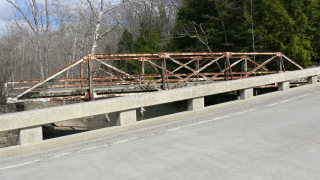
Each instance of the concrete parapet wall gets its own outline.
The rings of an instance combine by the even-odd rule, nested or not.
[[[295,71],[263,76],[249,78],[224,82],[218,82],[211,84],[193,87],[189,87],[164,91],[145,93],[145,94],[95,101],[83,103],[55,107],[16,113],[1,115],[0,118],[0,132],[15,129],[22,129],[39,126],[46,124],[79,118],[114,112],[118,112],[130,110],[143,107],[167,103],[171,102],[191,99],[198,98],[210,95],[233,91],[237,90],[248,89],[259,86],[281,82],[284,82],[299,78],[310,77],[315,76],[320,74],[320,68],[312,68],[303,70]]]

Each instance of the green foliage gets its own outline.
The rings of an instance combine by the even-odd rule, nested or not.
[[[133,52],[138,53],[145,53],[162,52],[164,49],[164,47],[162,43],[162,39],[160,35],[157,31],[152,29],[150,30],[145,29],[141,31],[140,34],[134,42],[133,45]]]
[[[129,31],[126,29],[125,29],[122,34],[118,44],[118,53],[132,53],[134,48],[134,41],[133,34]],[[139,74],[140,72],[140,67],[138,62],[133,60],[129,60],[127,61],[118,61],[114,62],[117,67],[126,72],[130,74]]]
[[[133,47],[134,39],[132,33],[131,33],[126,29],[125,29],[122,34],[118,44],[118,52],[121,53],[129,53],[133,51]]]
[[[282,52],[303,66],[309,65],[312,61],[319,61],[320,45],[320,0],[261,0],[257,1],[251,0],[185,0],[179,10],[177,20],[174,29],[173,37],[168,45],[165,45],[168,35],[165,26],[168,22],[168,18],[166,14],[165,7],[159,7],[157,18],[151,15],[153,10],[147,8],[141,17],[139,33],[135,36],[125,29],[118,44],[118,51],[122,53],[134,52],[135,53],[153,53],[165,51],[186,51],[190,52],[201,51],[269,51]],[[126,68],[135,67],[129,71],[139,72],[135,70],[139,67],[138,62],[127,62],[119,66]]]
[[[307,7],[311,7],[306,10],[306,13],[310,20],[310,28],[308,28],[308,34],[311,35],[312,40],[311,45],[313,48],[314,56],[314,60],[316,60],[319,64],[320,60],[320,0],[311,0],[310,3],[310,4],[312,4]]]
[[[280,51],[286,54],[293,59],[297,61],[301,65],[305,66],[311,63],[311,59],[314,54],[311,44],[312,40],[312,36],[308,35],[309,30],[307,29],[311,28],[310,20],[307,15],[303,10],[304,6],[305,1],[295,0],[291,1],[273,0],[262,0],[255,4],[255,19],[256,25],[255,29],[258,40],[257,45],[257,50],[263,51]]]
[[[128,30],[124,30],[118,44],[118,53],[151,53],[162,52],[164,51],[164,47],[162,41],[162,37],[160,36],[160,32],[157,31],[148,25],[144,24],[141,24],[141,29],[139,35],[135,40],[133,36]],[[139,74],[141,70],[141,63],[135,60],[130,60],[126,61],[122,61],[116,62],[116,66],[121,69],[130,74]]]
[[[258,1],[250,0],[235,0],[231,1],[223,0],[185,0],[179,11],[174,35],[176,38],[172,39],[169,46],[174,51],[266,51],[281,51],[305,67],[310,64],[312,59],[314,60],[319,59],[320,43],[320,0],[262,0]]]
[[[241,0],[225,1],[227,0],[204,0],[200,1],[196,0],[185,0],[179,11],[175,31],[175,37],[184,37],[171,40],[171,46],[176,46],[175,50],[190,51],[207,51],[211,49],[213,51],[239,51],[246,48],[248,46],[245,40],[249,35],[243,28],[243,24],[245,20],[243,10],[245,7],[245,1]]]

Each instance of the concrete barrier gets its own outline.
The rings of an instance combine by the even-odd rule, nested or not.
[[[20,145],[24,145],[37,142],[42,141],[42,133],[40,130],[42,125],[68,120],[85,117],[109,113],[116,112],[118,113],[118,120],[117,125],[122,126],[136,124],[135,109],[138,108],[161,104],[184,100],[188,100],[188,110],[196,110],[204,107],[204,98],[205,96],[239,90],[241,99],[253,98],[253,88],[257,86],[261,86],[269,84],[279,83],[280,87],[279,90],[286,91],[289,87],[288,81],[301,78],[307,78],[309,84],[316,83],[317,81],[317,77],[320,73],[320,68],[313,68],[308,69],[288,72],[237,80],[222,82],[218,82],[206,85],[169,90],[165,91],[146,93],[139,95],[130,96],[89,102],[62,106],[22,112],[0,115],[0,132],[9,130],[20,129]]]

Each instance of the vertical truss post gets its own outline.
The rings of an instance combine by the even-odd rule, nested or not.
[[[163,90],[166,90],[167,88],[167,84],[168,86],[167,81],[167,75],[166,70],[167,72],[166,65],[166,60],[164,57],[162,61],[162,67],[161,65],[162,69],[162,86]]]
[[[225,58],[224,65],[224,69],[225,69],[224,73],[224,77],[225,81],[228,80],[227,75],[228,77],[227,63],[228,59],[229,61],[228,53],[224,53]]]
[[[162,75],[162,86],[163,90],[169,89],[169,85],[168,74],[166,64],[166,59],[170,58],[169,54],[167,53],[160,53],[162,54],[158,54],[158,57],[162,59],[162,67],[161,65],[162,72],[161,77]]]
[[[231,54],[232,53],[228,52],[223,53],[225,54],[225,70],[224,72],[225,80],[229,80],[229,76],[230,76],[232,81],[233,77],[230,63],[230,58]]]
[[[141,57],[139,57],[139,61],[141,62],[141,80],[144,80],[145,70],[145,58]]]
[[[92,62],[95,58],[94,55],[90,54],[92,55],[89,55],[88,64],[88,77],[89,93],[89,98],[90,100],[94,100],[93,85],[92,80],[93,82],[92,73],[92,67],[91,62],[92,64],[91,60]]]
[[[200,65],[200,60],[202,60],[202,58],[203,57],[199,56],[194,57],[196,58],[196,67],[197,77],[198,81],[200,77],[199,73]]]
[[[83,84],[84,80],[83,82],[83,62],[81,62],[80,65],[80,72],[81,84]],[[82,85],[80,86],[82,87]]]
[[[169,84],[169,79],[167,78],[169,78],[166,64],[166,60],[164,60],[165,70],[166,84],[167,82],[167,89],[170,89]]]
[[[280,72],[282,72],[282,70],[281,59],[280,59],[282,57],[279,57],[279,58],[278,57],[276,61],[277,63],[277,70],[278,74]]]
[[[280,57],[280,61],[282,69],[282,71],[286,72],[284,71],[286,71],[285,68],[283,58],[282,54]]]
[[[278,72],[282,72],[285,71],[284,60],[283,62],[283,57],[282,53],[278,52],[277,51],[276,56],[279,57],[277,61],[277,68]]]
[[[248,72],[248,61],[246,57],[244,61],[243,70],[244,72]]]
[[[80,63],[80,78],[83,78],[83,63]]]
[[[245,74],[241,74],[241,78],[242,76],[246,76],[248,71],[248,57],[243,57],[244,61],[242,62],[241,71]]]

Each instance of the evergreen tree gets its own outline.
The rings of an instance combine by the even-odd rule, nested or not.
[[[320,45],[320,0],[262,0],[258,1],[250,0],[235,0],[231,1],[223,0],[185,0],[179,11],[174,37],[171,41],[170,48],[175,51],[277,51],[282,52],[300,64],[306,66],[310,64],[311,60],[319,57]]]
[[[118,44],[118,53],[133,53],[134,45],[134,38],[132,33],[126,29],[125,29],[122,34]],[[140,68],[138,63],[134,60],[128,60],[126,61],[116,61],[115,64],[117,67],[118,68],[130,74],[139,74],[140,72]]]
[[[145,53],[162,52],[164,49],[164,47],[162,43],[162,39],[160,35],[156,30],[152,29],[142,29],[139,35],[133,44],[133,51],[137,53]]]
[[[257,46],[257,50],[264,51],[280,51],[287,55],[303,66],[310,64],[312,56],[311,36],[307,35],[307,30],[310,26],[309,22],[307,17],[302,10],[303,5],[303,1],[297,0],[290,1],[278,0],[261,0],[255,4],[255,12],[254,18],[256,23],[256,27],[255,27],[258,40]]]
[[[239,51],[248,47],[248,44],[244,43],[246,38],[249,36],[247,31],[243,26],[245,19],[245,14],[243,10],[246,5],[246,1],[240,0],[229,1],[223,0],[204,0],[200,1],[194,0],[185,0],[179,11],[174,36],[183,38],[176,38],[171,41],[171,47],[177,50],[181,51]]]
[[[311,45],[313,48],[313,52],[314,52],[313,56],[313,60],[318,62],[319,64],[320,62],[320,0],[310,0],[310,2],[308,6],[310,8],[306,9],[306,13],[308,17],[310,20],[310,27],[308,30],[308,34],[312,36],[312,40]]]
[[[121,53],[129,53],[133,52],[133,47],[134,39],[132,33],[131,33],[126,29],[125,29],[122,34],[118,44],[118,52]]]

